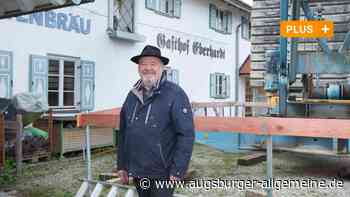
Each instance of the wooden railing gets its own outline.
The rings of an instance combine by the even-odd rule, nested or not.
[[[211,108],[215,114],[215,116],[219,117],[230,116],[228,117],[234,116],[234,112],[232,111],[236,110],[239,111],[239,109],[243,109],[241,110],[243,113],[237,115],[243,117],[245,116],[244,111],[245,107],[262,108],[272,108],[268,103],[260,102],[192,102],[191,105],[192,105],[192,109],[194,113],[199,111],[200,110],[204,110],[204,116],[208,116],[208,112]]]

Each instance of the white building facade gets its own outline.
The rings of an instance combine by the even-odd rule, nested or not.
[[[168,78],[179,84],[187,93],[191,101],[199,102],[208,101],[234,101],[237,71],[235,44],[237,31],[239,42],[239,66],[245,60],[250,53],[249,28],[250,6],[236,0],[97,0],[95,2],[84,5],[0,20],[1,33],[0,40],[0,97],[10,97],[17,93],[31,91],[42,95],[49,105],[57,111],[66,111],[72,114],[87,110],[91,111],[100,110],[121,106],[128,92],[132,86],[139,78],[136,65],[130,61],[131,57],[140,53],[144,46],[148,44],[160,47],[163,55],[169,58]],[[244,94],[241,88],[239,94]],[[245,98],[241,95],[240,100]]]

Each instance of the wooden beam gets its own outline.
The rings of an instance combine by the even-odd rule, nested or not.
[[[79,127],[83,127],[87,125],[100,127],[113,128],[119,128],[119,124],[120,118],[119,114],[94,114],[90,113],[92,114],[82,114],[77,116],[77,126]]]
[[[219,132],[233,132],[248,133],[260,135],[269,135],[292,136],[316,137],[333,138],[333,137],[345,139],[350,138],[350,121],[342,119],[317,119],[295,118],[286,118],[264,117],[249,117],[245,118],[233,117],[195,117],[195,127],[197,131]]]
[[[260,135],[269,135],[292,136],[317,137],[331,138],[350,139],[350,121],[345,119],[320,119],[298,118],[261,117],[247,117],[243,118],[239,117],[205,117],[198,116],[194,117],[195,129],[196,131],[219,132],[231,132],[248,133]],[[111,128],[119,128],[119,116],[120,110],[96,112],[86,114],[80,114],[77,118],[79,128],[85,126],[88,124],[91,126]]]
[[[23,127],[22,116],[21,114],[17,114],[17,118],[18,128],[16,136],[16,171],[17,175],[21,175],[22,173],[22,166],[23,156],[22,145],[22,141]]]
[[[260,162],[266,161],[266,153],[253,153],[255,154],[251,154],[241,157],[237,160],[237,164],[240,165],[247,166],[254,165],[258,163],[262,163]]]
[[[53,114],[51,109],[50,108],[48,115],[48,127],[49,143],[49,153],[52,154],[53,152],[53,139],[54,135],[53,130]]]
[[[265,108],[273,108],[268,103],[262,102],[192,102],[191,104],[193,108],[206,108],[204,107],[210,108],[227,107],[232,107],[236,106],[241,107],[248,107]]]
[[[306,99],[304,100],[295,102],[295,103],[312,104],[337,104],[346,105],[350,105],[350,100],[341,100],[325,99]]]

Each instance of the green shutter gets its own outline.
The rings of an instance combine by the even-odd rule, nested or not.
[[[230,79],[230,75],[226,75],[226,93],[225,98],[229,98],[231,94],[231,86]]]
[[[181,13],[182,1],[180,0],[174,0],[174,15],[175,17],[179,17],[179,18],[181,17]]]
[[[216,96],[216,74],[212,73],[210,75],[210,97],[215,98]]]
[[[226,12],[227,14],[227,33],[232,34],[232,13],[228,11]]]
[[[80,99],[80,110],[82,111],[86,111],[93,110],[94,108],[95,100],[94,102],[95,96],[95,63],[90,61],[81,60],[80,86],[81,90]]]
[[[157,0],[146,0],[146,8],[156,10],[156,6]]]
[[[242,38],[247,39],[249,39],[249,33],[250,35],[249,30],[249,20],[243,16],[241,17],[242,23],[241,34]]]
[[[0,97],[5,98],[10,98],[12,95],[12,69],[13,65],[12,60],[12,53],[7,51],[0,51]]]
[[[217,10],[215,5],[211,4],[209,6],[209,22],[210,28],[216,29],[216,14]]]
[[[31,55],[30,58],[30,87],[30,92],[34,93],[39,96],[43,99],[43,102],[47,103],[48,101],[48,58],[44,56],[35,55]]]

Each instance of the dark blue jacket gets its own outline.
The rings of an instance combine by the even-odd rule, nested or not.
[[[164,74],[162,78],[158,83],[157,86],[150,97],[143,101],[141,87],[141,81],[139,81],[129,93],[123,105],[120,116],[120,130],[118,135],[117,170],[128,170],[129,176],[136,177],[163,178],[167,178],[171,175],[183,178],[187,170],[192,153],[194,138],[194,125],[192,112],[190,102],[184,90],[177,85],[165,79]]]

